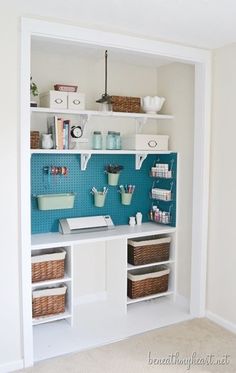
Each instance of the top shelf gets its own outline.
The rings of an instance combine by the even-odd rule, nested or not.
[[[122,117],[138,119],[143,119],[164,120],[169,120],[175,118],[171,115],[157,114],[137,113],[115,112],[112,111],[108,112],[103,111],[87,110],[78,110],[60,109],[36,107],[32,107],[31,110],[32,113],[36,113],[57,114],[78,115],[96,116],[105,117]]]

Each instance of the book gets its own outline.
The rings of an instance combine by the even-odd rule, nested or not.
[[[70,120],[64,120],[63,123],[63,149],[69,149],[69,136],[70,124]]]
[[[47,120],[47,126],[48,134],[52,134],[53,145],[53,149],[56,149],[56,133],[55,120],[55,116],[51,117],[48,117]]]
[[[56,116],[52,116],[54,117],[48,117],[47,120],[47,125],[48,133],[52,134],[53,144],[53,148],[58,150],[69,149],[70,147],[70,121],[69,119],[65,120]]]
[[[59,118],[55,117],[56,119],[56,149],[61,150],[63,149],[63,122],[62,118]]]

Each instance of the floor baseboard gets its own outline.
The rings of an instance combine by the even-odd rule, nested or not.
[[[19,361],[14,361],[9,363],[1,364],[0,367],[0,373],[5,373],[12,372],[18,370],[23,369],[24,366],[23,361],[24,360],[17,360]]]
[[[206,317],[217,324],[234,333],[236,333],[236,324],[233,323],[210,311],[206,311]]]

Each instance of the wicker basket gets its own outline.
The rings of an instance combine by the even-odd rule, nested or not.
[[[39,131],[31,131],[30,134],[30,143],[31,149],[39,149],[40,147],[40,135]]]
[[[64,271],[66,251],[63,249],[58,249],[56,252],[51,250],[47,250],[44,254],[32,256],[31,258],[32,276],[32,283],[36,282],[54,279],[59,279],[64,277]]]
[[[138,97],[117,96],[116,96],[111,96],[112,102],[112,110],[115,112],[121,112],[140,113],[141,111],[141,105],[140,98]]]
[[[132,240],[128,240],[128,262],[133,265],[140,265],[152,263],[156,262],[160,262],[169,260],[169,256],[171,237],[159,238],[152,236],[151,237],[139,238]]]
[[[168,282],[170,269],[163,266],[161,266],[156,269],[151,268],[147,269],[147,268],[140,270],[136,270],[128,273],[128,297],[132,299],[143,297],[168,291]]]
[[[60,287],[34,290],[32,294],[32,314],[34,318],[45,316],[53,315],[65,312],[65,296],[67,287],[63,285]]]

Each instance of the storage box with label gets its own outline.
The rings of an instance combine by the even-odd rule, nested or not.
[[[47,92],[40,95],[40,106],[43,107],[50,108],[67,109],[67,99],[68,93],[66,92],[51,90]]]
[[[77,110],[84,110],[85,108],[85,94],[83,93],[72,92],[68,92],[68,109]]]
[[[168,146],[169,136],[164,135],[142,134],[132,134],[134,135],[130,135],[122,137],[122,148],[126,150],[146,150],[150,151],[155,150],[162,151],[166,151],[168,150]]]

